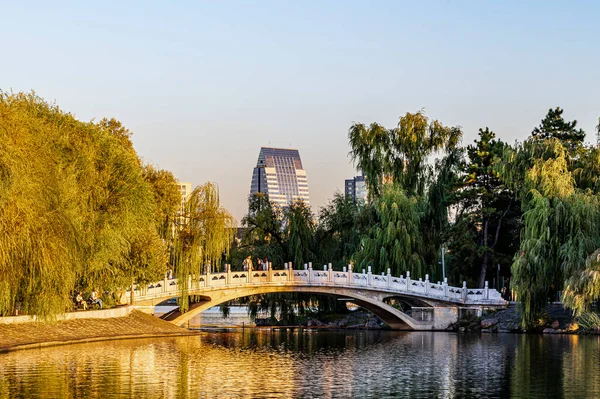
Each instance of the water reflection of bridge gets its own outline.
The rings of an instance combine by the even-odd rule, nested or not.
[[[281,271],[273,269],[249,271],[231,271],[230,265],[226,265],[226,272],[205,274],[188,277],[187,286],[188,294],[202,299],[191,305],[188,313],[172,312],[166,319],[181,326],[199,313],[209,308],[235,299],[253,295],[286,292],[299,292],[331,295],[347,298],[362,307],[378,315],[393,329],[402,330],[435,330],[444,329],[450,324],[457,321],[461,312],[471,312],[479,315],[484,308],[503,307],[507,304],[496,289],[489,289],[486,281],[484,289],[469,289],[464,282],[462,287],[448,286],[447,281],[434,283],[430,281],[427,274],[424,279],[413,280],[408,272],[406,276],[394,277],[390,273],[378,275],[371,273],[370,269],[361,273],[355,273],[350,266],[340,271],[335,271],[330,264],[321,270],[314,270],[311,265],[297,271],[286,263]],[[154,304],[182,295],[181,286],[176,279],[165,279],[147,286],[134,286],[134,304]],[[403,302],[410,306],[410,314],[399,309],[393,302]]]

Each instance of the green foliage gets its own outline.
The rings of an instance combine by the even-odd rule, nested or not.
[[[577,322],[580,328],[584,331],[589,332],[598,331],[600,328],[600,318],[597,313],[591,312],[584,312],[577,317]]]
[[[154,217],[160,237],[165,240],[170,240],[173,232],[173,226],[178,222],[177,215],[178,211],[181,205],[181,195],[177,185],[177,181],[172,172],[165,170],[157,169],[150,165],[143,166],[143,177],[151,186],[155,204]]]
[[[474,144],[467,147],[468,163],[463,165],[464,177],[456,196],[457,217],[448,237],[450,248],[471,261],[466,271],[464,265],[458,265],[467,280],[473,279],[479,287],[483,287],[489,266],[502,262],[509,262],[515,252],[514,243],[506,242],[504,232],[510,231],[520,216],[514,201],[515,194],[504,183],[498,172],[497,168],[507,144],[497,139],[494,132],[487,128],[479,130],[479,137]],[[460,258],[450,257],[450,267],[455,270],[456,263],[462,262]]]
[[[359,248],[361,232],[368,223],[367,219],[369,212],[365,210],[364,204],[358,204],[353,202],[351,198],[347,198],[342,194],[337,192],[329,203],[322,207],[319,214],[319,221],[316,233],[316,239],[318,255],[318,259],[323,261],[332,262],[337,267],[342,267],[351,263],[354,255]]]
[[[558,140],[554,139],[541,143],[527,143],[522,147],[523,155],[511,154],[511,158],[529,159],[530,167],[523,173],[524,179],[520,193],[524,218],[524,225],[521,235],[520,251],[515,257],[512,268],[513,278],[512,284],[516,289],[523,308],[522,322],[525,327],[532,325],[536,316],[555,293],[565,288],[563,298],[566,304],[580,313],[594,297],[584,293],[594,285],[586,287],[585,280],[577,281],[585,275],[586,265],[593,268],[594,262],[586,262],[589,256],[600,247],[600,205],[599,198],[591,192],[577,189],[575,180],[569,166],[568,155]]]
[[[579,148],[583,143],[585,139],[585,132],[581,129],[576,128],[577,123],[576,119],[570,122],[565,121],[562,115],[564,111],[559,107],[549,110],[545,118],[541,121],[540,125],[533,130],[531,134],[534,139],[542,140],[551,139],[558,139],[565,148],[571,152]]]
[[[464,151],[458,146],[463,135],[460,127],[446,127],[436,120],[432,121],[421,111],[414,114],[408,113],[400,118],[397,128],[387,129],[375,123],[370,125],[354,124],[349,130],[350,154],[356,165],[364,174],[367,182],[370,202],[363,211],[368,224],[363,230],[369,229],[369,233],[363,234],[363,245],[357,249],[355,257],[358,263],[364,266],[371,263],[377,271],[391,265],[392,270],[411,270],[415,273],[427,272],[434,273],[438,268],[439,253],[448,225],[448,208],[456,199],[455,189],[459,184]],[[385,229],[381,228],[382,216],[396,211],[383,207],[380,199],[385,196],[385,187],[390,184],[397,185],[403,192],[405,197],[414,203],[414,213],[418,214],[416,225],[411,220],[404,223],[416,228],[412,241],[419,242],[418,251],[410,255],[406,252],[413,245],[400,236],[394,239],[390,237],[403,233],[388,222]],[[385,240],[393,242],[393,247],[375,248]],[[441,153],[442,157],[431,163],[433,156]],[[401,259],[402,264],[396,264]]]
[[[188,307],[188,288],[187,281],[190,276],[202,274],[204,266],[209,266],[213,272],[219,269],[223,257],[227,256],[233,242],[236,222],[229,212],[221,206],[218,186],[209,182],[195,188],[186,202],[184,211],[180,217],[181,222],[176,232],[172,252],[172,261],[182,294],[180,304],[182,311],[186,311]]]
[[[288,259],[292,260],[293,264],[299,265],[316,260],[315,251],[315,224],[314,219],[309,207],[302,200],[296,200],[285,209],[285,219],[286,223],[285,234],[287,241]]]
[[[269,200],[268,196],[262,193],[256,193],[248,197],[249,210],[242,220],[242,225],[246,230],[239,245],[235,247],[230,260],[231,263],[240,267],[243,259],[250,255],[254,258],[264,259],[266,257],[275,264],[282,264],[291,260],[287,259],[287,243],[284,233],[284,216],[283,212],[279,207]]]
[[[71,294],[73,290],[107,289],[112,290],[125,289],[135,278],[148,279],[156,278],[159,270],[164,267],[166,249],[156,232],[153,216],[154,206],[152,189],[143,178],[141,163],[134,150],[130,140],[131,133],[117,121],[104,119],[97,124],[82,122],[33,94],[14,94],[0,93],[0,188],[0,314],[11,314],[18,302],[24,312],[43,316],[58,313],[71,308]]]
[[[367,270],[367,266],[372,266],[375,273],[384,272],[389,268],[394,276],[409,271],[415,275],[423,275],[428,271],[424,263],[422,251],[423,247],[420,226],[420,221],[423,215],[422,204],[413,197],[408,197],[400,187],[395,185],[386,185],[383,189],[383,195],[374,202],[374,222],[362,239],[362,248],[356,253],[356,265]]]
[[[523,304],[523,325],[532,325],[547,301],[564,288],[564,301],[578,311],[582,311],[598,298],[595,264],[587,258],[600,247],[599,210],[600,147],[584,147],[585,134],[574,121],[564,121],[562,108],[550,110],[526,142],[510,146],[497,139],[491,129],[481,129],[474,145],[466,147],[467,161],[459,144],[461,133],[459,128],[446,128],[436,121],[430,122],[423,113],[405,115],[395,129],[387,129],[378,124],[353,124],[349,131],[350,155],[367,179],[370,202],[361,213],[367,225],[355,255],[358,266],[365,267],[370,264],[379,272],[389,267],[395,272],[407,269],[420,274],[436,271],[437,254],[442,243],[447,246],[449,276],[456,280],[465,279],[483,286],[490,266],[512,264],[512,285]],[[386,184],[392,182],[401,188],[402,194],[386,192]],[[432,165],[428,160],[440,149],[446,154]],[[448,208],[454,216],[454,223],[448,223]],[[509,272],[503,266],[503,275]]]
[[[388,159],[388,154],[390,150],[390,131],[377,123],[373,123],[368,126],[361,124],[353,124],[348,133],[349,141],[351,148],[350,154],[358,169],[364,173],[368,190],[368,194],[370,199],[377,197],[381,194],[381,189],[385,174],[389,168]]]
[[[455,206],[460,196],[460,189],[464,167],[463,149],[457,147],[448,151],[445,157],[435,161],[435,177],[429,186],[424,206],[425,214],[421,221],[421,231],[423,238],[423,257],[426,264],[431,265],[432,279],[436,277],[442,279],[441,267],[437,269],[439,273],[435,272],[435,265],[440,259],[440,249],[443,244],[452,237],[449,233],[453,232],[449,219],[449,208]],[[462,281],[459,273],[455,273],[456,281]],[[458,268],[454,268],[454,272],[458,271]],[[462,261],[455,265],[461,265]]]
[[[458,145],[463,134],[459,127],[446,127],[436,120],[430,122],[424,112],[420,111],[414,114],[408,113],[400,119],[396,128],[387,129],[376,123],[367,126],[360,123],[353,124],[349,130],[348,136],[351,149],[350,154],[358,169],[365,174],[370,199],[378,198],[382,193],[383,185],[388,182],[399,184],[409,196],[416,195],[423,196],[432,176],[432,165],[428,163],[428,158],[435,153],[442,150],[449,151]]]
[[[585,268],[576,271],[566,280],[563,295],[563,301],[566,306],[574,310],[576,314],[581,314],[590,311],[593,301],[597,301],[600,296],[600,249],[597,250],[586,259]]]

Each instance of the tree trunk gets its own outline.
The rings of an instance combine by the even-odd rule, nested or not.
[[[133,305],[134,303],[134,280],[132,277],[132,281],[130,289],[130,304]]]
[[[489,250],[494,248],[498,242],[501,227],[503,219],[511,207],[512,201],[510,201],[508,206],[499,219],[495,234],[494,242],[491,247],[488,247],[488,223],[489,219],[485,221],[484,226],[483,246],[485,251],[484,254],[480,273],[479,284],[478,283],[479,288],[484,288],[485,281],[487,269],[489,261]]]
[[[484,224],[483,239],[484,254],[480,272],[479,284],[477,285],[481,288],[485,287],[484,286],[486,275],[488,265],[489,255],[487,243],[488,243],[488,229],[489,221],[485,220]]]

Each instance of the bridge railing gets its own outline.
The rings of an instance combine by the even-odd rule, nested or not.
[[[487,281],[484,288],[472,289],[467,288],[464,281],[462,287],[455,287],[447,285],[447,280],[435,283],[429,280],[429,276],[425,274],[425,279],[412,279],[409,272],[399,277],[392,276],[389,268],[387,274],[383,273],[379,275],[372,273],[371,267],[358,273],[354,271],[351,264],[341,270],[333,270],[332,264],[324,265],[323,270],[314,270],[311,263],[304,265],[304,269],[293,269],[291,263],[286,263],[283,269],[272,269],[271,263],[263,270],[256,270],[232,271],[230,265],[226,265],[226,272],[210,273],[189,276],[187,284],[189,290],[224,287],[252,285],[275,284],[291,284],[362,287],[401,293],[409,293],[420,296],[465,303],[470,302],[482,303],[491,302],[502,302],[501,294],[497,291],[489,288]],[[142,286],[134,285],[134,296],[139,299],[149,299],[157,297],[163,297],[169,293],[177,294],[180,290],[177,280],[166,278],[162,281]]]

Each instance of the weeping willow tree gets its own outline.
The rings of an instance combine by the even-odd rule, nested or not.
[[[159,235],[161,239],[168,241],[172,240],[173,229],[174,225],[177,221],[177,213],[181,205],[181,196],[177,184],[177,180],[170,171],[159,169],[151,165],[145,165],[143,169],[143,178],[151,185],[155,204],[155,211],[154,217]]]
[[[343,196],[345,195],[337,192],[331,201],[320,209],[317,229],[315,233],[315,241],[317,244],[317,257],[327,263],[332,262],[336,268],[340,268],[347,265],[353,260],[353,256],[360,244],[360,237],[368,218],[367,212],[364,212],[365,206],[363,201],[354,202],[352,198]]]
[[[456,184],[463,153],[458,147],[462,137],[461,127],[446,127],[436,120],[431,121],[422,111],[416,113],[406,113],[395,128],[387,129],[375,123],[368,126],[358,123],[351,125],[348,135],[351,148],[350,155],[359,170],[364,173],[368,188],[369,200],[365,213],[377,215],[370,222],[370,231],[363,239],[363,244],[358,248],[354,257],[361,266],[373,265],[378,272],[390,267],[395,271],[410,270],[414,273],[432,272],[437,269],[438,254],[443,240],[443,233],[448,225],[448,207],[451,203],[451,193]],[[398,209],[391,207],[394,202],[385,194],[387,185],[393,185],[407,198],[398,203],[403,203],[407,200],[414,202],[414,212],[397,216]],[[411,237],[402,229],[408,226],[417,226],[417,230],[411,230]],[[412,221],[413,213],[418,213],[418,222]],[[388,209],[383,205],[391,200]],[[432,159],[437,155],[442,155],[437,160]],[[415,241],[419,242],[418,246],[413,245]],[[401,221],[406,215],[409,219]],[[391,222],[386,217],[396,220]]]
[[[364,173],[368,187],[369,195],[371,199],[379,197],[382,193],[384,184],[390,181],[401,186],[409,196],[415,195],[420,196],[424,195],[433,175],[433,167],[428,158],[441,150],[449,151],[458,146],[462,137],[462,130],[458,127],[446,127],[436,120],[430,121],[423,111],[412,114],[407,112],[400,120],[396,128],[387,129],[376,123],[367,126],[361,123],[356,123],[351,126],[348,133],[349,143],[351,147],[350,155],[359,170]]]
[[[236,244],[230,253],[229,261],[235,267],[241,269],[243,260],[249,255],[254,259],[258,258],[263,259],[266,257],[277,266],[291,260],[287,258],[287,242],[284,229],[284,215],[283,210],[269,199],[268,195],[261,193],[249,194],[248,201],[248,211],[242,220],[242,225],[245,229],[245,233],[242,237],[240,242]]]
[[[184,211],[180,218],[180,224],[177,229],[173,247],[173,256],[174,270],[182,293],[180,307],[184,313],[188,308],[188,277],[203,273],[203,267],[208,266],[214,271],[219,270],[223,256],[227,254],[232,245],[236,226],[235,220],[229,212],[221,206],[218,186],[209,182],[195,188],[186,202]]]
[[[423,204],[419,203],[415,197],[407,197],[403,190],[397,185],[386,185],[383,189],[383,195],[374,202],[374,219],[372,225],[361,241],[361,248],[356,255],[356,264],[360,270],[372,265],[374,273],[386,272],[389,267],[394,275],[399,275],[409,271],[414,275],[423,275],[428,272],[422,254],[423,245],[420,224],[423,213]]]
[[[310,208],[301,200],[297,200],[290,204],[285,211],[285,235],[287,239],[288,257],[293,263],[299,267],[303,264],[309,262],[316,260],[315,251],[315,222]]]
[[[558,291],[565,289],[564,299],[567,306],[573,306],[577,311],[584,310],[586,303],[579,295],[586,289],[580,278],[586,274],[586,270],[596,264],[588,259],[600,246],[600,202],[598,197],[589,191],[578,190],[572,173],[569,169],[568,155],[559,141],[555,139],[542,142],[527,142],[523,145],[507,152],[504,167],[508,175],[521,182],[522,207],[524,211],[524,224],[521,234],[520,250],[515,256],[512,268],[512,286],[516,289],[522,308],[522,323],[524,327],[531,326],[537,316]],[[526,166],[519,171],[518,166]],[[524,177],[518,178],[520,172]]]
[[[388,156],[390,149],[390,131],[384,127],[376,123],[372,123],[368,126],[361,123],[354,123],[349,130],[348,136],[351,149],[349,154],[354,162],[358,170],[362,171],[365,176],[368,189],[368,195],[370,199],[380,197],[385,174],[389,171]]]
[[[0,314],[12,314],[19,303],[23,312],[45,316],[70,309],[73,290],[118,289],[131,285],[131,279],[151,275],[164,266],[165,246],[157,237],[152,216],[154,208],[151,187],[143,180],[141,164],[130,141],[131,133],[114,119],[93,123],[82,122],[33,94],[14,94],[0,93],[0,228]]]
[[[580,315],[591,310],[593,302],[600,298],[600,249],[591,254],[586,260],[586,264],[583,270],[578,270],[566,280],[563,295],[564,305],[574,310],[577,315]]]

